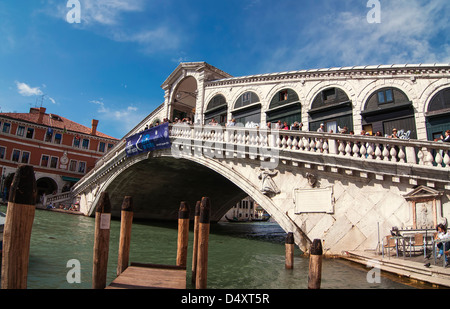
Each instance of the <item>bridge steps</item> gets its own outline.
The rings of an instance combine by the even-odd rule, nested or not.
[[[425,260],[423,257],[414,259],[399,257],[383,257],[370,251],[349,251],[341,257],[346,260],[365,265],[370,268],[376,267],[383,271],[398,275],[402,277],[408,278],[414,281],[428,283],[440,287],[450,287],[450,267],[444,268],[441,261],[438,261],[434,266],[433,259]],[[423,266],[428,262],[431,264],[430,267]]]

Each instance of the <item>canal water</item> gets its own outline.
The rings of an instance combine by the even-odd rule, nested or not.
[[[294,270],[285,270],[285,232],[275,223],[266,222],[252,223],[224,223],[211,224],[208,261],[208,289],[307,289],[308,281],[308,259],[300,256],[301,251],[296,248]],[[31,242],[28,279],[28,289],[92,289],[92,267],[94,236],[94,218],[40,210],[36,210]],[[155,223],[135,221],[132,228],[130,261],[135,262],[175,265],[177,247],[177,223]],[[322,289],[403,289],[412,287],[395,278],[382,275],[380,283],[371,283],[366,279],[370,269],[348,262],[336,259],[324,259],[322,273]],[[108,283],[114,279],[116,273],[120,225],[120,220],[112,220],[111,225],[110,248],[108,266]],[[81,283],[68,283],[67,274],[75,267],[67,262],[74,259],[78,261],[81,268]],[[188,271],[187,286],[191,288],[190,266],[192,262],[192,245],[193,233],[191,228],[188,258]],[[0,211],[6,212],[6,206],[0,206]]]

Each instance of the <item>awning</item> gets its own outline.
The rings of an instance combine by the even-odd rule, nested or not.
[[[61,176],[62,178],[62,180],[70,182],[77,182],[81,179],[79,178],[65,176]]]

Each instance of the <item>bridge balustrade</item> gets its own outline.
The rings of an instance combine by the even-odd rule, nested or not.
[[[227,150],[229,144],[248,147],[247,153],[252,154],[252,148],[270,148],[282,151],[312,153],[323,155],[330,155],[372,161],[384,161],[412,165],[421,165],[446,169],[450,169],[450,145],[442,142],[434,142],[370,136],[333,133],[325,133],[283,130],[271,130],[254,128],[206,126],[171,125],[170,137],[176,139],[192,140],[193,145],[204,145],[207,141],[212,148]]]

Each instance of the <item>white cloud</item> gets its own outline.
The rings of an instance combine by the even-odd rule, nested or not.
[[[18,92],[23,96],[36,96],[43,95],[43,93],[40,89],[39,87],[34,87],[34,88],[30,86],[25,83],[20,82],[16,81],[16,84]]]
[[[130,105],[125,108],[115,109],[108,108],[101,97],[100,99],[96,100],[92,100],[89,102],[100,106],[98,107],[99,119],[106,123],[107,126],[115,126],[118,130],[120,127],[120,133],[124,135],[134,128],[136,124],[140,122],[144,117],[137,107]],[[117,124],[121,124],[118,128]]]
[[[285,64],[285,69],[297,69],[360,65],[389,64],[450,62],[449,47],[449,28],[448,17],[450,13],[450,2],[446,0],[425,1],[421,0],[398,0],[394,1],[381,1],[381,23],[369,23],[366,18],[370,8],[366,7],[366,1],[353,1],[354,5],[348,6],[346,10],[334,11],[328,15],[322,15],[321,17],[311,18],[311,22],[303,26],[297,37],[291,40],[288,45],[282,45],[272,50],[272,56],[264,64],[264,69],[270,71],[279,70],[280,63]]]

